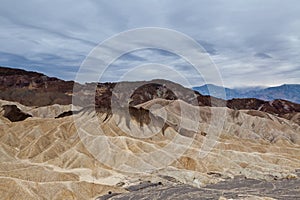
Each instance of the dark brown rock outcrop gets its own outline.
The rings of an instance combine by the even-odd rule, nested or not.
[[[55,104],[60,104],[64,105],[72,103],[72,97],[69,95],[73,93],[72,92],[74,83],[73,81],[64,81],[57,78],[47,76],[43,74],[35,72],[31,72],[19,69],[0,67],[0,98],[5,100],[12,101],[16,101],[28,106],[43,106]]]
[[[5,105],[3,106],[2,106],[4,110],[4,114],[3,116],[10,120],[12,122],[22,121],[29,117],[33,117],[31,115],[23,112],[15,105]]]

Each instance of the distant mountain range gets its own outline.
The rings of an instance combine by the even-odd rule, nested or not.
[[[300,84],[286,84],[274,87],[270,87],[264,88],[260,87],[244,88],[233,89],[220,86],[218,86],[211,84],[207,84],[197,87],[193,87],[194,90],[197,91],[203,95],[211,95],[211,96],[224,98],[224,94],[223,96],[221,96],[224,91],[225,91],[226,96],[225,100],[236,98],[255,98],[263,100],[270,101],[277,99],[282,99],[290,101],[297,103],[300,103]]]

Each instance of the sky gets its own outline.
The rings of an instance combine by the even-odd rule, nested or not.
[[[284,84],[300,84],[300,1],[296,0],[245,0],[241,1],[233,0],[191,0],[187,1],[179,0],[111,0],[107,1],[99,0],[55,0],[49,1],[39,0],[1,0],[0,13],[0,66],[6,66],[36,71],[67,80],[74,80],[79,69],[86,58],[97,45],[117,34],[132,29],[147,27],[159,27],[177,31],[190,37],[197,42],[206,50],[207,54],[218,70],[224,86],[229,87],[260,86],[272,86]],[[205,82],[205,77],[196,76],[193,66],[178,55],[163,50],[151,49],[140,49],[122,56],[114,62],[104,75],[104,81],[119,81],[121,76],[131,80],[147,80],[155,78],[163,78],[177,81],[179,76],[183,76],[193,87],[207,83],[214,83],[213,79],[209,82]],[[118,49],[118,45],[112,48]]]

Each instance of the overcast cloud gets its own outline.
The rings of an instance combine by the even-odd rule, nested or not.
[[[96,45],[115,34],[129,29],[145,27],[160,27],[173,29],[188,35],[200,43],[210,55],[213,61],[219,69],[225,86],[232,87],[263,85],[279,85],[285,83],[300,83],[300,1],[294,0],[245,0],[241,1],[231,0],[184,1],[180,0],[124,0],[96,1],[88,0],[84,1],[64,0],[40,1],[28,0],[24,1],[8,0],[2,0],[0,10],[0,65],[39,71],[49,75],[69,80],[74,78],[80,65],[88,54]],[[118,80],[129,66],[147,65],[154,62],[172,67],[189,79],[192,85],[203,85],[203,80],[195,77],[193,69],[183,60],[177,56],[161,51],[142,50],[124,56],[114,63],[112,69],[108,72],[105,80],[110,81]],[[150,79],[155,77],[154,71],[147,71],[143,74],[141,70],[136,74],[136,79]],[[172,79],[174,74],[170,75],[168,69],[157,70],[158,78]]]

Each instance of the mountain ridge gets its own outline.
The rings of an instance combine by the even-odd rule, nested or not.
[[[224,93],[225,91],[226,96],[226,100],[237,98],[255,98],[267,101],[271,101],[277,99],[281,99],[291,101],[296,103],[300,103],[300,84],[283,84],[278,86],[268,87],[262,87],[258,86],[256,87],[234,88],[230,88],[219,86],[212,84],[204,84],[206,85],[192,87],[194,90],[199,92],[204,95],[209,95],[217,97]]]
[[[300,104],[295,103],[284,100],[280,100],[266,101],[254,98],[232,99],[227,101],[219,98],[202,94],[173,82],[161,79],[155,79],[151,81],[122,82],[114,83],[110,82],[104,83],[92,83],[80,84],[73,81],[66,81],[56,78],[47,76],[41,73],[29,72],[22,70],[10,68],[0,67],[0,99],[11,101],[15,101],[28,106],[46,106],[55,104],[66,105],[73,104],[83,106],[88,106],[93,103],[98,110],[108,111],[112,109],[112,102],[116,99],[124,98],[118,101],[120,105],[115,105],[121,107],[128,103],[132,106],[143,103],[153,99],[160,98],[170,100],[180,99],[190,104],[199,106],[222,107],[226,107],[239,110],[246,109],[263,111],[272,114],[289,119],[294,118],[295,114],[300,112]],[[299,121],[297,118],[295,121]]]

